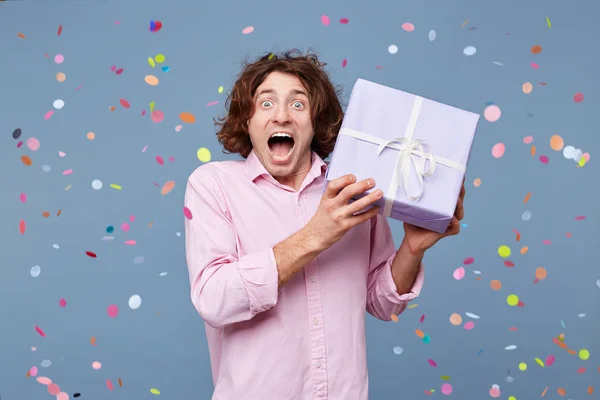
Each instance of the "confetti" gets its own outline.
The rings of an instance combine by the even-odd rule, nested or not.
[[[192,113],[186,112],[181,112],[179,115],[179,117],[183,122],[188,124],[192,124],[196,122],[196,118]]]
[[[321,23],[326,26],[329,26],[330,24],[330,18],[326,15],[322,15],[321,18]]]
[[[501,116],[501,112],[500,108],[496,105],[490,105],[485,108],[484,113],[484,117],[487,121],[491,122],[495,122],[498,121]]]
[[[139,308],[141,306],[141,302],[142,302],[141,298],[139,295],[135,294],[130,297],[128,303],[129,307],[134,310]]]
[[[209,149],[202,147],[197,150],[197,156],[198,160],[204,163],[210,162],[211,158],[211,153]]]
[[[534,45],[531,49],[531,53],[536,54],[538,54],[542,52],[542,47],[538,45]]]
[[[149,24],[149,30],[152,32],[158,32],[162,27],[162,23],[161,21],[157,21],[151,20]]]
[[[388,47],[388,52],[391,54],[396,54],[398,50],[398,47],[395,45],[393,44]]]
[[[476,48],[472,46],[468,46],[463,49],[463,53],[468,56],[471,56],[475,54],[476,52]]]
[[[172,191],[172,190],[175,186],[175,182],[173,181],[168,181],[162,186],[161,190],[161,194],[164,195],[165,195]]]
[[[253,32],[254,31],[254,27],[252,26],[248,26],[246,27],[242,30],[243,35],[244,34],[249,34]]]
[[[583,102],[584,98],[584,94],[580,92],[579,92],[574,95],[574,101],[575,103],[579,103]]]
[[[107,311],[109,317],[114,318],[118,315],[119,310],[117,305],[113,304],[112,304],[108,306]]]
[[[38,334],[42,337],[46,337],[46,333],[38,326],[37,325],[34,327]]]
[[[429,35],[428,33],[428,37],[431,43],[432,42],[436,39],[436,37],[437,35],[435,30],[430,30]]]
[[[62,25],[59,25],[57,33],[57,36],[60,36],[62,32],[63,28]]]
[[[492,148],[492,156],[495,158],[500,158],[504,155],[505,151],[505,147],[504,143],[496,143]]]
[[[552,27],[551,24],[549,17],[546,17],[547,26],[550,28]]]
[[[159,80],[156,76],[152,75],[146,75],[145,78],[145,82],[150,85],[153,86],[155,86],[159,84]]]
[[[402,24],[402,29],[407,32],[413,32],[415,28],[413,24],[409,22],[406,22]]]

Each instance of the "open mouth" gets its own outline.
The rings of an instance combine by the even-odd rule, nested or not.
[[[268,146],[271,153],[273,157],[277,160],[283,161],[287,159],[290,155],[294,147],[294,140],[291,136],[284,134],[274,134],[268,141]]]

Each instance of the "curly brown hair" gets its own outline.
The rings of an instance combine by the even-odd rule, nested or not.
[[[323,67],[328,64],[320,61],[315,51],[309,49],[304,55],[298,48],[277,53],[270,52],[250,62],[247,60],[243,62],[241,71],[225,104],[228,114],[213,120],[218,129],[217,138],[223,147],[223,153],[228,154],[237,153],[246,158],[253,148],[248,131],[247,121],[251,118],[255,111],[254,96],[256,90],[271,72],[289,73],[297,76],[308,91],[311,108],[311,117],[314,133],[311,148],[324,160],[333,150],[343,118],[341,99],[343,88],[333,84]]]

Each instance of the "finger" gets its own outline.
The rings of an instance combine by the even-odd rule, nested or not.
[[[350,199],[363,193],[367,190],[375,186],[375,182],[372,178],[370,179],[365,179],[347,186],[342,189],[338,196],[341,204],[344,205],[348,204]]]
[[[351,203],[344,206],[343,215],[350,216],[366,208],[374,203],[382,197],[383,193],[380,189],[378,189],[359,199]]]
[[[447,230],[445,235],[448,236],[455,235],[459,233],[460,231],[460,224],[459,220],[455,217],[453,217],[450,225]]]
[[[464,215],[464,211],[463,200],[461,199],[459,199],[454,215],[459,221],[463,219]]]
[[[376,206],[373,206],[372,208],[366,211],[356,215],[350,217],[351,225],[353,227],[370,219],[377,215],[379,213],[380,207]]]
[[[335,198],[340,192],[343,188],[351,184],[356,181],[356,177],[352,174],[348,174],[332,180],[328,184],[324,194],[328,198]]]
[[[463,183],[463,185],[460,192],[459,198],[464,199],[464,198],[466,194],[466,189],[464,185]]]

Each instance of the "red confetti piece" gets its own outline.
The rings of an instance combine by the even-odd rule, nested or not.
[[[425,318],[425,317],[424,313],[420,318],[420,323],[423,323]]]
[[[519,300],[518,304],[516,305],[519,307],[524,307],[524,305],[525,305],[523,301]]]
[[[46,335],[44,331],[38,326],[36,324],[35,329],[40,336],[45,337],[46,337]]]
[[[120,69],[117,69],[115,73],[117,74],[115,75],[119,75],[122,74],[124,70],[123,68],[118,68]]]
[[[510,268],[514,267],[515,264],[511,261],[509,260],[505,260],[504,263],[505,266]]]
[[[582,220],[586,219],[586,216],[579,216],[575,217],[575,220]]]
[[[97,255],[94,253],[90,251],[86,251],[86,255],[88,255],[88,256],[93,258],[97,258]]]
[[[584,99],[584,94],[580,92],[579,92],[574,95],[574,99],[575,103],[581,103]]]
[[[349,23],[349,19],[345,18],[341,18],[340,21],[341,24],[347,24]]]
[[[20,234],[23,235],[25,233],[26,229],[26,224],[24,220],[20,220],[19,227]]]
[[[513,228],[512,231],[513,229],[513,231],[516,235],[516,240],[517,242],[520,241],[521,235],[517,230]]]
[[[345,59],[343,59],[342,63],[342,67],[345,68],[347,64],[347,60]]]
[[[126,100],[121,98],[120,100],[120,104],[125,108],[130,108],[130,103]]]
[[[158,164],[163,165],[164,165],[164,161],[162,157],[160,156],[156,156],[156,160]]]
[[[463,264],[468,265],[473,263],[474,262],[474,258],[472,257],[468,257],[464,259]]]
[[[432,359],[428,359],[428,362],[431,366],[436,367],[437,367],[437,363],[433,360]]]
[[[106,385],[109,390],[109,391],[113,391],[114,389],[114,387],[111,381],[109,380],[111,379],[107,379],[106,381]]]
[[[585,372],[586,370],[586,368],[584,367],[580,367],[577,371],[577,373],[581,374]]]
[[[62,32],[62,25],[59,25],[58,32],[57,31],[57,36],[60,36]]]

